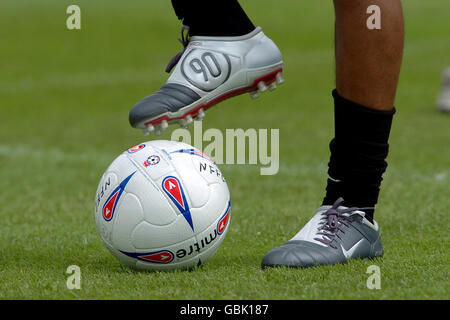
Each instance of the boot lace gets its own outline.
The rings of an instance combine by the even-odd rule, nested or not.
[[[165,72],[170,73],[173,68],[179,61],[181,57],[184,53],[185,52],[190,40],[189,36],[189,32],[190,28],[187,26],[183,26],[181,30],[181,40],[179,37],[178,40],[183,46],[183,50],[178,53],[172,58],[167,66]]]
[[[326,245],[336,249],[336,245],[333,243],[336,238],[338,238],[342,240],[338,232],[340,231],[345,235],[344,226],[348,228],[351,221],[350,215],[348,213],[370,209],[373,209],[373,207],[358,208],[357,207],[345,208],[339,208],[344,201],[343,197],[339,197],[334,203],[332,207],[322,213],[322,217],[319,226],[318,231],[315,235],[322,236],[313,239],[319,241]]]

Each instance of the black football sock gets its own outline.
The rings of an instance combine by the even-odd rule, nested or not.
[[[247,34],[254,30],[255,27],[242,8],[237,0],[172,0],[172,4],[176,14],[183,24],[190,27],[189,35],[193,36],[239,36]]]
[[[343,205],[350,207],[374,207],[377,202],[383,174],[387,167],[386,159],[389,147],[388,142],[393,116],[395,112],[395,108],[389,111],[377,110],[363,106],[343,98],[334,89],[333,93],[335,108],[335,137],[331,140],[330,147],[331,153],[328,172],[329,177],[327,182],[326,195],[323,201],[323,205],[332,205],[337,198],[342,197],[344,201]],[[373,222],[374,210],[364,210],[369,221]]]

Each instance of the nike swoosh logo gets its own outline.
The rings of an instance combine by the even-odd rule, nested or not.
[[[360,239],[359,241],[352,246],[349,250],[345,250],[341,243],[341,245],[342,251],[344,255],[347,259],[352,257],[352,256],[354,252],[358,247],[359,245],[363,240],[364,239]]]

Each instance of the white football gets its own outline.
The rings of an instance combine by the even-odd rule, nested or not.
[[[157,140],[142,143],[127,150],[114,160],[103,175],[98,186],[95,201],[95,222],[100,235],[106,246],[113,255],[126,265],[136,269],[149,270],[171,270],[196,266],[202,264],[215,253],[226,235],[230,218],[230,195],[226,181],[217,166],[205,155],[197,149],[184,143],[164,140]]]

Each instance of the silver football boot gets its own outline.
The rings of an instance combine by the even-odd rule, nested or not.
[[[378,226],[376,222],[371,223],[364,217],[365,213],[361,210],[366,208],[348,208],[340,205],[344,200],[340,198],[331,206],[321,206],[312,218],[291,240],[279,247],[273,249],[266,254],[262,261],[262,268],[273,267],[289,267],[300,268],[311,267],[321,265],[329,265],[348,262],[346,260],[357,258],[373,258],[383,256],[383,250]]]
[[[231,37],[217,37],[195,36],[189,38],[185,34],[188,29],[183,27],[181,41],[184,46],[184,50],[174,57],[166,69],[167,73],[176,66],[168,81],[155,93],[143,99],[132,108],[129,115],[129,121],[132,126],[143,130],[146,135],[154,132],[158,135],[167,128],[170,123],[178,123],[185,128],[193,119],[202,120],[207,109],[216,104],[228,98],[245,93],[250,93],[252,98],[257,98],[260,92],[274,89],[285,80],[282,76],[283,64],[281,53],[277,46],[263,32],[259,26],[253,31],[245,36]]]

